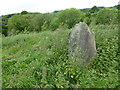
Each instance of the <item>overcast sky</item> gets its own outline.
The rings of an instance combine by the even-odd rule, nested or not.
[[[1,0],[0,3],[0,16],[2,15],[14,13],[19,13],[24,10],[28,11],[29,12],[42,12],[40,13],[52,12],[56,10],[62,10],[68,8],[78,8],[76,9],[90,8],[94,6],[94,5],[98,6],[102,6],[106,7],[113,6],[118,4],[119,0]]]

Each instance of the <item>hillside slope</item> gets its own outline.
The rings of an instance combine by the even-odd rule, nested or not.
[[[3,44],[2,51],[2,65],[3,83],[2,81],[3,88],[77,88],[75,87],[84,88],[114,88],[118,87],[118,56],[117,58],[118,52],[117,54],[118,47],[117,43],[118,37],[117,29],[116,25],[105,26],[103,25],[100,25],[96,26],[91,26],[93,31],[95,32],[96,43],[97,49],[97,54],[95,59],[88,68],[82,69],[75,67],[71,64],[73,62],[68,61],[68,55],[67,57],[68,49],[68,37],[69,31],[67,30],[56,31],[52,32],[53,31],[47,31],[39,33],[21,34],[15,36],[3,37],[2,40],[2,46]]]

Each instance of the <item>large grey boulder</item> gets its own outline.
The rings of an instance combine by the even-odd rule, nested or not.
[[[93,58],[96,52],[96,47],[94,34],[89,28],[86,23],[82,22],[79,22],[81,23],[75,25],[75,26],[71,31],[69,35],[68,50],[69,58],[73,63],[74,64],[80,65],[80,67],[84,67],[88,65],[89,63]]]

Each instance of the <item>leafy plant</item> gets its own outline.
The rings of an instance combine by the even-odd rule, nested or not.
[[[116,25],[93,25],[95,26],[90,25],[91,30],[93,30],[95,34],[96,46],[97,50],[97,54],[95,58],[90,64],[87,68],[79,68],[79,64],[78,66],[68,59],[68,37],[70,30],[46,31],[38,33],[21,34],[13,36],[5,37],[2,38],[2,46],[3,44],[2,51],[2,76],[2,87],[5,88],[77,88],[75,87],[82,88],[116,88],[119,86],[118,79],[118,61],[119,61],[118,57],[120,53],[118,51],[118,29]]]

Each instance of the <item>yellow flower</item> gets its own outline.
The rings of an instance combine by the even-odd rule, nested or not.
[[[66,74],[66,72],[63,73]]]
[[[72,74],[71,77],[72,78],[73,78]]]
[[[101,76],[104,74],[100,73]]]

